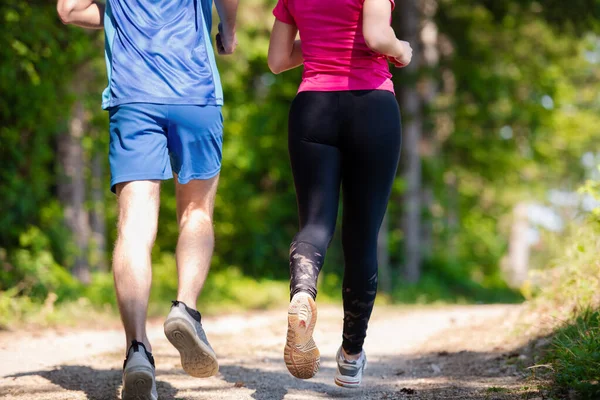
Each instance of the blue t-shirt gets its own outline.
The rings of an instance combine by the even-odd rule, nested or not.
[[[128,103],[183,104],[206,105],[223,105],[223,95],[210,35],[212,24],[212,0],[107,0],[105,20],[105,51],[108,74],[108,86],[103,94],[102,106],[104,109]]]

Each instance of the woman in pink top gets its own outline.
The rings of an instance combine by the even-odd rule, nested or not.
[[[343,190],[343,217],[342,236],[345,265],[343,286],[344,318],[343,341],[337,355],[338,370],[334,381],[340,386],[355,387],[360,385],[366,361],[363,345],[377,290],[377,237],[386,209],[399,160],[401,141],[400,113],[394,93],[388,61],[399,67],[407,65],[413,56],[409,43],[398,40],[390,24],[394,0],[279,0],[274,12],[276,19],[272,33],[268,59],[271,70],[276,74],[304,64],[303,79],[297,96],[292,103],[289,119],[289,151],[296,189],[301,231],[295,236],[290,249],[291,301],[288,313],[288,331],[284,357],[288,369],[292,375],[304,379],[311,378],[318,371],[320,354],[312,338],[317,312],[315,303],[317,279],[335,229],[341,186]]]

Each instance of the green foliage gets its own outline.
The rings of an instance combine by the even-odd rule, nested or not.
[[[279,304],[285,304],[289,297],[287,286],[284,282],[265,279],[254,279],[244,276],[238,268],[233,267],[211,271],[199,300],[198,304],[202,311],[207,313],[240,310],[264,309]],[[170,301],[176,299],[177,285],[176,263],[174,257],[170,255],[163,254],[160,261],[154,265],[153,270],[154,276],[151,297],[151,302],[154,308],[150,313],[154,314],[162,314],[170,305]]]
[[[7,212],[0,213],[0,242],[3,247],[18,247],[18,240],[24,227],[31,225],[40,225],[40,209],[54,197],[53,189],[55,184],[55,138],[65,131],[65,116],[69,114],[71,101],[69,93],[73,70],[92,56],[101,56],[97,35],[80,30],[65,28],[57,18],[55,2],[30,3],[18,0],[5,0],[0,6],[0,94],[0,119],[2,123],[0,127],[0,156],[3,166],[0,172],[0,209]]]
[[[563,241],[563,255],[555,260],[551,268],[538,271],[533,278],[541,289],[538,295],[538,301],[549,306],[557,318],[570,318],[572,314],[589,307],[600,306],[600,275],[598,275],[598,255],[600,251],[600,221],[594,218],[578,228],[567,242]]]
[[[32,298],[25,296],[18,296],[18,287],[5,292],[0,290],[0,330],[12,326],[14,323],[19,322],[27,321],[27,316],[39,314],[41,308],[40,304],[34,302]]]
[[[549,270],[542,270],[535,278],[540,289],[534,303],[541,312],[552,316],[558,321],[564,321],[554,334],[552,344],[546,356],[546,362],[551,363],[555,386],[559,390],[565,392],[573,391],[580,398],[596,399],[600,393],[600,313],[600,282],[598,256],[600,249],[600,219],[591,215],[572,235],[564,244],[562,257],[557,258]]]
[[[72,299],[78,297],[80,286],[70,273],[55,262],[51,251],[48,237],[36,227],[31,227],[20,235],[20,248],[9,253],[4,249],[0,249],[0,291],[10,289],[11,293],[29,297],[33,300],[42,301],[51,293],[58,293],[61,300]]]
[[[558,387],[567,391],[574,391],[578,394],[578,398],[597,399],[600,395],[600,311],[588,309],[581,312],[576,319],[558,331],[553,341],[552,348],[548,357],[552,363],[555,376],[555,382]]]
[[[520,303],[523,299],[519,294],[508,288],[498,273],[490,277],[483,279],[477,276],[469,277],[469,271],[475,271],[466,269],[462,264],[439,257],[425,262],[423,275],[419,283],[414,285],[407,285],[399,281],[392,294],[392,298],[396,303],[411,304],[454,303],[464,304],[487,303]]]
[[[504,284],[497,265],[507,249],[507,214],[518,201],[543,198],[548,189],[574,187],[584,176],[579,160],[584,152],[595,149],[600,123],[600,70],[593,56],[600,53],[599,37],[590,33],[597,25],[599,1],[581,0],[565,4],[556,0],[462,1],[441,0],[435,17],[441,54],[439,65],[430,68],[422,65],[415,77],[396,69],[396,86],[415,85],[421,89],[424,78],[440,89],[425,114],[426,137],[433,137],[434,156],[424,159],[424,184],[435,194],[431,207],[423,212],[425,226],[431,230],[431,246],[425,248],[424,280],[414,286],[406,286],[401,279],[403,233],[400,226],[405,185],[401,178],[396,180],[388,215],[390,223],[389,246],[395,285],[391,299],[413,303],[445,301],[476,302],[519,300]],[[54,3],[7,0],[0,3],[0,160],[0,249],[0,315],[26,315],[29,311],[56,303],[56,310],[65,309],[78,297],[86,299],[81,308],[116,308],[111,275],[97,272],[86,288],[74,281],[67,272],[75,254],[70,233],[64,225],[64,205],[57,202],[58,163],[57,144],[68,127],[77,72],[84,68],[92,74],[83,101],[92,126],[82,142],[86,163],[100,153],[103,159],[105,197],[88,202],[89,209],[104,204],[108,243],[115,242],[116,209],[114,196],[108,192],[107,143],[107,114],[100,110],[100,94],[106,79],[103,69],[102,33],[63,26],[57,18]],[[287,152],[287,113],[301,77],[300,69],[274,77],[267,69],[266,56],[274,0],[248,0],[239,16],[239,48],[234,56],[218,58],[226,98],[223,167],[215,211],[216,248],[211,272],[200,303],[207,309],[258,308],[287,301],[288,247],[298,228],[293,182]],[[173,256],[177,241],[176,203],[172,181],[162,187],[159,236],[152,256],[155,262],[151,314],[161,314],[176,294],[176,271]],[[319,299],[339,299],[344,262],[336,235],[320,280]],[[592,289],[576,267],[572,275],[579,283],[564,280],[547,284],[558,293],[567,292],[588,302]],[[61,312],[47,312],[49,321]]]
[[[447,121],[436,126],[442,133],[432,132],[434,144],[441,147],[440,153],[424,161],[425,182],[435,191],[435,200],[429,217],[435,233],[434,247],[430,257],[444,254],[457,264],[463,280],[472,280],[486,288],[487,282],[499,280],[498,265],[507,249],[511,210],[520,201],[543,201],[549,189],[574,189],[584,177],[584,171],[580,159],[583,153],[595,148],[600,124],[600,71],[589,54],[598,54],[598,36],[580,34],[590,27],[590,20],[572,18],[571,10],[562,14],[563,18],[557,23],[560,7],[557,3],[520,1],[496,2],[471,0],[463,2],[440,1],[435,20],[442,36],[441,58],[437,70],[421,72],[422,77],[434,76],[441,85],[439,94],[432,103],[428,116],[430,121]],[[599,1],[578,1],[577,12],[597,14]]]

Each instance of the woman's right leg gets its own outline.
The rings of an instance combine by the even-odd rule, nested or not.
[[[295,237],[290,250],[290,284],[291,300],[288,312],[288,332],[284,355],[286,365],[291,374],[302,379],[310,378],[319,370],[320,354],[312,337],[317,315],[315,300],[317,292],[317,280],[328,247],[335,229],[338,206],[341,176],[341,156],[338,146],[339,120],[337,116],[338,94],[309,92],[299,94],[292,104],[289,121],[289,150],[296,190],[300,224],[300,231]]]

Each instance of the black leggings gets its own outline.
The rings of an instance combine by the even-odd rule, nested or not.
[[[289,120],[289,149],[296,190],[300,224],[300,231],[295,237],[290,250],[291,295],[305,291],[315,298],[318,275],[335,229],[341,185],[343,190],[343,211],[342,240],[345,264],[345,271],[343,283],[344,322],[343,349],[350,354],[361,353],[377,290],[377,237],[386,209],[399,160],[401,144],[401,124],[398,103],[390,91],[368,91],[318,92],[301,92],[292,103]]]

